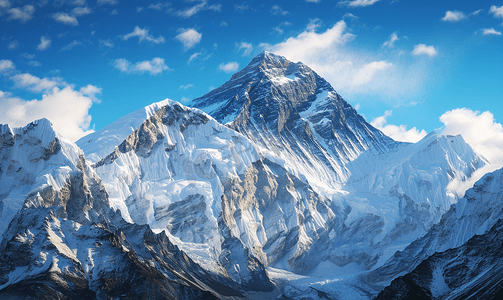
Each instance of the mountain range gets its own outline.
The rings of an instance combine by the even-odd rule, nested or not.
[[[123,117],[100,130],[72,143],[54,131],[49,120],[41,119],[22,128],[0,127],[0,234],[0,294],[2,298],[181,299],[433,299],[496,298],[501,293],[499,272],[502,180],[501,170],[486,175],[460,198],[449,183],[469,181],[475,171],[490,163],[470,147],[461,136],[445,136],[432,132],[417,143],[396,142],[371,125],[322,78],[301,62],[295,63],[269,52],[263,52],[221,86],[185,106],[169,99],[155,103]]]

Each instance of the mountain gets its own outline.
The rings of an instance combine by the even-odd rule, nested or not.
[[[403,275],[400,279],[396,279],[383,291],[381,295],[392,295],[388,293],[398,293],[404,287],[398,288],[406,282],[418,274],[424,279],[421,283],[414,279],[415,284],[420,285],[421,289],[428,290],[429,297],[439,297],[444,300],[434,289],[432,278],[431,270],[435,271],[436,276],[448,276],[445,280],[449,289],[444,291],[456,291],[457,296],[474,292],[469,290],[478,285],[482,285],[478,290],[496,292],[492,289],[498,284],[498,264],[497,259],[501,257],[500,249],[501,239],[500,235],[503,213],[503,168],[486,175],[475,183],[474,187],[468,190],[465,196],[452,206],[448,212],[442,217],[441,221],[433,226],[426,235],[415,241],[402,251],[395,253],[393,257],[381,267],[364,276],[367,283],[379,286],[388,285],[390,281],[399,275]],[[455,268],[459,265],[465,265],[464,268]],[[443,294],[446,299],[452,299]],[[478,297],[486,298],[487,295]],[[493,262],[487,265],[489,261]]]
[[[415,144],[394,141],[365,121],[326,81],[305,65],[265,51],[222,86],[197,99],[188,107],[168,99],[139,110],[78,141],[76,146],[55,133],[48,120],[41,120],[22,128],[1,127],[0,206],[2,240],[0,246],[0,296],[38,298],[44,291],[56,298],[72,297],[111,298],[122,297],[183,298],[328,299],[372,298],[398,276],[406,274],[436,252],[459,246],[497,219],[470,205],[448,188],[451,183],[467,181],[475,171],[488,163],[459,136],[444,136],[433,132]],[[464,237],[454,228],[462,223],[458,219],[466,221],[470,229]],[[464,217],[455,211],[462,207],[473,207]],[[487,200],[486,211],[499,207]]]
[[[46,299],[89,298],[108,299],[120,297],[125,298],[180,299],[185,298],[214,299],[223,297],[238,298],[243,294],[224,283],[233,284],[230,280],[207,273],[170,242],[165,234],[155,234],[146,226],[126,223],[110,206],[107,193],[103,184],[77,146],[56,133],[47,119],[41,119],[21,128],[11,128],[7,125],[1,125],[0,152],[2,158],[0,172],[1,191],[2,239],[0,246],[0,298],[5,299]]]

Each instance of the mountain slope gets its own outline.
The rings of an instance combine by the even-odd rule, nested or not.
[[[1,125],[2,137],[0,144],[2,163],[0,174],[3,193],[0,206],[4,217],[1,223],[3,229],[0,247],[0,296],[4,299],[17,299],[114,298],[118,297],[172,299],[198,298],[211,299],[222,297],[241,297],[240,293],[225,284],[233,284],[230,280],[207,273],[170,242],[165,234],[155,234],[146,226],[126,223],[117,213],[110,208],[106,190],[100,179],[85,160],[82,151],[73,144],[54,132],[49,121],[42,118],[22,128],[11,128],[7,125]]]

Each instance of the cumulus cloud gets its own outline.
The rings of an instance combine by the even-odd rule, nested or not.
[[[429,57],[433,57],[437,55],[438,53],[438,52],[434,46],[428,46],[424,44],[417,44],[419,45],[415,45],[413,50],[412,53],[412,54],[416,56],[423,55],[428,55]]]
[[[392,67],[394,65],[386,61],[374,61],[370,63],[365,65],[361,69],[357,71],[353,78],[353,82],[355,86],[359,86],[369,84],[375,77],[375,75]]]
[[[4,73],[15,69],[15,67],[14,63],[10,60],[0,60],[0,73]]]
[[[371,126],[372,125],[383,132],[383,133],[397,141],[407,142],[411,142],[413,143],[417,142],[427,135],[427,132],[424,130],[419,130],[415,127],[408,130],[406,125],[398,125],[400,126],[389,124],[387,122],[387,118],[392,115],[392,110],[387,110],[384,115],[376,118],[371,122]]]
[[[147,72],[152,75],[156,75],[161,73],[166,70],[171,70],[165,63],[165,59],[157,57],[150,61],[144,60],[146,61],[141,61],[134,64],[123,58],[115,60],[114,67],[125,73],[143,73]]]
[[[0,105],[3,109],[0,112],[0,123],[7,124],[14,127],[19,127],[24,126],[30,122],[44,117],[49,119],[53,123],[55,130],[70,140],[75,141],[81,137],[91,132],[89,128],[91,117],[89,114],[89,110],[96,98],[96,94],[101,93],[101,89],[92,85],[88,85],[77,91],[72,86],[68,84],[61,78],[40,78],[34,75],[27,73],[18,73],[11,61],[0,60],[0,72],[4,73],[8,78],[14,82],[16,88],[22,88],[36,93],[43,92],[42,99],[26,100],[13,96],[11,93],[0,91]]]
[[[149,30],[145,28],[141,29],[139,26],[135,26],[134,31],[121,37],[123,40],[127,40],[133,37],[137,37],[139,38],[139,42],[146,41],[156,44],[164,43],[165,42],[164,37],[160,36],[156,38],[154,38],[150,33],[149,35]]]
[[[21,23],[25,23],[32,19],[34,14],[35,10],[34,6],[30,5],[26,5],[22,8],[11,8],[6,12],[10,15],[7,17],[7,21],[16,20],[17,20]],[[3,5],[6,6],[6,4]]]
[[[55,130],[70,140],[75,141],[87,134],[92,132],[89,128],[91,117],[89,113],[93,100],[68,86],[62,89],[55,87],[50,91],[44,94],[41,100],[24,100],[17,97],[13,97],[7,93],[0,93],[0,106],[4,107],[0,112],[0,123],[7,124],[13,127],[21,127],[35,120],[45,117],[51,121]]]
[[[492,113],[488,111],[483,112],[475,111],[465,108],[458,108],[445,113],[440,117],[440,121],[444,124],[444,128],[441,134],[450,135],[455,135],[460,134],[469,145],[477,152],[483,155],[491,164],[475,173],[469,181],[463,183],[453,182],[448,188],[456,190],[460,196],[477,180],[486,173],[503,167],[503,126],[495,121]]]
[[[441,20],[444,21],[453,22],[457,22],[467,18],[467,16],[463,12],[455,10],[456,11],[447,11],[445,15]]]
[[[221,9],[221,5],[219,4],[208,5],[208,1],[207,0],[203,0],[197,4],[193,6],[187,8],[183,10],[177,11],[176,10],[175,15],[185,18],[189,18],[194,15],[201,11],[205,10],[220,11]]]
[[[41,36],[40,42],[37,46],[37,49],[41,51],[45,50],[49,48],[51,44],[51,40],[47,37],[45,36]]]
[[[502,33],[498,31],[497,31],[493,28],[489,28],[487,29],[482,29],[483,35],[500,35],[501,37]]]
[[[67,85],[62,78],[57,77],[51,78],[40,78],[31,74],[27,73],[23,73],[14,75],[10,78],[14,83],[16,88],[24,88],[36,93],[42,92],[46,92],[53,89],[54,87],[63,86]]]
[[[425,77],[424,64],[406,65],[408,66],[396,65],[391,61],[375,58],[368,54],[352,48],[350,42],[357,37],[347,31],[347,24],[343,21],[339,21],[332,27],[320,33],[316,32],[319,25],[319,20],[313,20],[307,25],[305,30],[296,36],[292,36],[280,43],[273,45],[263,43],[259,45],[267,50],[283,56],[294,62],[301,61],[322,76],[338,90],[344,94],[358,93],[360,94],[379,93],[384,95],[388,98],[398,99],[398,97],[406,94],[415,93],[420,86]]]
[[[78,26],[78,21],[76,17],[72,15],[70,15],[64,12],[58,12],[52,15],[52,16],[55,21],[60,23],[72,26]]]
[[[389,38],[388,40],[383,43],[382,48],[386,47],[391,48],[395,47],[394,46],[394,43],[400,39],[398,37],[395,31]]]
[[[340,5],[345,5],[349,7],[364,7],[372,5],[380,0],[353,0],[351,1],[341,1],[337,4]]]
[[[188,29],[179,29],[180,33],[174,38],[178,40],[184,45],[184,49],[187,50],[191,48],[201,41],[202,34],[197,32],[195,29],[190,28]]]
[[[489,11],[491,13],[495,16],[493,17],[498,17],[503,18],[503,6],[498,7],[494,5],[492,5]]]
[[[219,66],[219,70],[223,71],[227,73],[231,73],[237,71],[239,68],[239,64],[236,62],[231,62],[224,64],[225,63],[221,63]]]

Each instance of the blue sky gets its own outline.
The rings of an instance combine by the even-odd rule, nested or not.
[[[74,140],[91,130],[98,130],[122,116],[149,104],[168,98],[187,104],[228,80],[232,73],[246,66],[253,56],[265,50],[280,54],[291,60],[304,62],[328,80],[339,93],[373,124],[396,139],[414,141],[433,130],[448,134],[460,134],[481,153],[483,146],[502,153],[503,91],[503,1],[440,1],[368,0],[334,1],[323,0],[275,1],[229,1],[195,0],[164,2],[153,1],[87,0],[30,1],[0,0],[0,106],[0,122],[20,126],[43,116],[49,118],[60,132]]]

